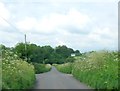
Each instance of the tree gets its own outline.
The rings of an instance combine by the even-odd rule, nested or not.
[[[19,57],[23,59],[25,59],[25,54],[26,56],[25,52],[26,54],[25,49],[25,44],[23,43],[18,43],[15,47],[14,49],[18,54]]]
[[[79,56],[83,54],[79,52],[81,51],[77,50],[74,52],[76,55],[77,56]]]
[[[67,60],[64,62],[74,62],[75,60],[75,58],[73,57],[69,57],[65,59]]]
[[[60,64],[66,62],[72,62],[72,58],[68,58],[72,55],[70,54],[75,52],[78,53],[79,53],[79,51],[75,51],[71,48],[66,47],[68,46],[62,45],[64,46],[59,46],[54,49],[50,46],[49,45],[45,46],[37,46],[36,44],[32,44],[28,43],[26,44],[27,50],[25,50],[25,44],[23,43],[18,43],[15,47],[14,49],[18,54],[20,58],[25,59],[27,56],[27,61],[30,62],[43,63],[47,63],[45,64],[49,63],[51,64],[55,63],[59,63]]]
[[[44,59],[49,59],[50,58],[50,54],[52,54],[54,50],[51,46],[43,46],[42,49],[43,49]]]
[[[63,58],[66,58],[70,56],[72,52],[73,54],[74,50],[65,46],[65,45],[61,46],[56,47],[55,51],[56,49],[56,53],[60,54]]]

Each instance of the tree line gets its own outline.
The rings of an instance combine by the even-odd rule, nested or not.
[[[55,63],[56,64],[60,64],[68,62],[73,62],[74,60],[73,56],[72,58],[71,55],[73,53],[77,55],[81,55],[80,51],[78,50],[74,50],[71,48],[69,48],[65,45],[60,46],[60,45],[54,48],[53,48],[49,45],[43,46],[39,46],[35,44],[31,43],[27,43],[27,44],[20,42],[22,43],[17,43],[15,47],[11,48],[7,48],[7,49],[11,49],[13,52],[17,53],[18,56],[22,59],[28,61],[26,62],[38,63],[51,64]],[[3,46],[3,50],[5,48],[4,44]],[[26,45],[26,49],[25,47]]]

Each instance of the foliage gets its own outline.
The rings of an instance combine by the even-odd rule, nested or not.
[[[77,79],[84,83],[85,83],[93,88],[95,88],[97,90],[101,89],[108,90],[108,89],[111,90],[113,89],[116,90],[118,89],[118,78],[119,80],[118,71],[118,61],[119,63],[118,56],[118,52],[101,51],[97,51],[99,52],[94,52],[86,53],[80,57],[76,58],[76,60],[72,65],[72,67],[67,68],[69,67],[65,64],[59,65],[56,66],[59,71],[67,73],[70,72],[72,72],[73,76]]]
[[[74,52],[74,50],[70,48],[68,48],[64,45],[62,46],[60,46],[56,47],[55,52],[56,50],[56,53],[60,55],[64,58],[66,58],[70,56],[72,52],[73,54]]]
[[[95,52],[90,54],[83,60],[78,61],[73,64],[74,65],[72,73],[76,78],[85,83],[86,83],[96,89],[117,89],[118,87],[118,59],[117,54],[113,52],[102,51],[100,52]]]
[[[19,57],[23,59],[26,59],[27,57],[27,61],[30,62],[40,63],[51,64],[55,63],[60,64],[65,63],[67,58],[69,58],[71,55],[71,53],[75,53],[79,54],[80,53],[77,49],[75,52],[72,48],[69,48],[66,46],[65,45],[56,47],[57,48],[52,48],[52,47],[48,45],[46,46],[42,46],[42,47],[35,45],[37,44],[33,44],[27,43],[26,46],[26,51],[25,48],[25,44],[23,43],[19,43],[15,46],[14,51],[15,52],[17,52]],[[67,62],[69,61],[68,59]]]
[[[65,59],[67,60],[64,62],[74,62],[75,58],[73,57],[69,57]]]
[[[49,64],[45,64],[33,63],[33,64],[35,68],[35,73],[38,74],[50,71],[51,69],[51,65]]]
[[[72,63],[64,63],[66,64],[55,65],[55,66],[57,69],[58,70],[61,72],[69,74],[71,74],[72,70]]]
[[[27,89],[31,88],[34,83],[35,79],[35,77],[34,66],[31,64],[29,64],[25,61],[24,61],[17,56],[17,55],[9,50],[4,50],[3,54],[2,63],[2,89]]]

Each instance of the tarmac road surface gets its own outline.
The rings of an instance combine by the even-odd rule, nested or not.
[[[52,71],[46,72],[48,73],[36,74],[36,83],[34,87],[34,89],[91,89],[91,88],[82,83],[81,83],[77,80],[71,75],[69,74],[65,74],[58,71],[57,70],[54,66],[53,66],[51,70]]]

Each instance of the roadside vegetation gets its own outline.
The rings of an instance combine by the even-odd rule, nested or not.
[[[61,72],[69,74],[73,73],[72,72],[72,63],[67,63],[63,64],[56,64],[54,65],[57,69],[58,70]]]
[[[35,74],[43,73],[46,72],[50,71],[51,67],[51,65],[49,64],[44,64],[40,63],[42,64],[35,62],[28,62],[27,60],[20,58],[17,52],[12,48],[5,47],[4,45],[0,45],[0,54],[1,52],[0,59],[1,60],[0,67],[0,87],[3,89],[29,89],[33,87],[31,86],[33,86],[36,79]]]
[[[31,88],[34,83],[36,78],[35,79],[35,74],[38,74],[50,71],[51,69],[51,64],[55,63],[60,64],[67,62],[72,62],[74,59],[70,57],[71,53],[79,53],[78,49],[77,51],[76,49],[75,51],[71,48],[66,47],[65,45],[56,47],[57,48],[52,48],[52,47],[48,45],[49,46],[37,46],[36,44],[32,44],[28,43],[25,45],[24,43],[19,43],[14,46],[16,47],[7,47],[1,44],[0,47],[0,57],[2,61],[2,63],[0,65],[0,73],[2,77],[2,79],[0,79],[0,82],[2,89],[27,89]],[[25,48],[26,45],[26,49]]]
[[[118,57],[118,52],[108,51],[95,51],[83,53],[81,53],[77,50],[73,50],[72,48],[69,48],[64,45],[62,46],[58,46],[54,48],[53,48],[50,46],[38,46],[35,44],[26,43],[26,49],[28,50],[25,50],[25,44],[23,43],[19,43],[14,47],[10,47],[12,48],[6,47],[4,45],[0,45],[0,51],[2,55],[2,62],[0,65],[0,74],[2,74],[2,89],[24,89],[31,88],[35,81],[35,74],[37,74],[50,71],[51,70],[51,66],[52,64],[61,72],[69,74],[72,74],[75,78],[91,87],[96,89],[97,90],[102,89],[106,90],[111,89],[109,90],[113,89],[117,90],[118,88],[118,82],[119,78],[118,73],[118,64],[119,60]],[[71,56],[71,54],[76,55],[75,57]],[[2,71],[1,69],[2,67]]]
[[[28,89],[32,87],[35,81],[35,74],[34,67],[33,65],[28,63],[25,61],[24,61],[17,56],[17,55],[10,50],[2,50],[2,89]]]
[[[77,79],[81,82],[82,82],[93,88],[97,90],[101,89],[108,90],[108,89],[111,90],[115,90],[117,91],[118,89],[118,79],[119,81],[118,72],[118,52],[102,51],[97,51],[99,52],[94,52],[86,53],[81,56],[77,57],[76,58],[75,62],[73,63],[72,64],[72,68],[71,65],[69,65],[69,68],[68,65],[69,64],[71,64],[71,63],[64,64],[60,65],[56,65],[57,69],[62,72],[69,73],[70,73]],[[67,71],[66,69],[67,67]],[[64,70],[66,71],[63,71]]]
[[[49,64],[45,64],[33,63],[33,64],[35,68],[35,73],[38,74],[50,71],[52,66]]]

